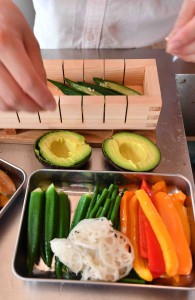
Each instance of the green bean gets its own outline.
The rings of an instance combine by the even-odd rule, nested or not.
[[[71,230],[82,220],[85,218],[88,210],[91,199],[91,195],[89,194],[85,194],[83,195],[82,195],[78,203],[73,219],[71,224],[70,229]]]
[[[107,219],[110,220],[111,216],[111,215],[115,201],[116,198],[118,194],[118,187],[115,187],[114,191],[113,192],[111,197],[111,201],[109,210],[107,214]]]
[[[110,219],[112,223],[113,225],[116,219],[120,204],[121,198],[121,197],[119,194],[116,198],[113,208]]]
[[[96,201],[94,208],[92,210],[89,215],[89,218],[91,218],[95,217],[98,210],[101,205],[102,207],[102,205],[104,202],[108,194],[108,189],[106,188],[105,187],[101,194],[98,200],[99,201]]]
[[[95,186],[94,191],[94,193],[90,202],[88,210],[86,216],[86,218],[89,218],[89,216],[94,206],[97,199],[98,194],[99,190],[99,186],[97,186],[99,185]]]
[[[108,211],[111,203],[111,199],[109,198],[107,198],[105,202],[101,212],[100,217],[106,217]]]

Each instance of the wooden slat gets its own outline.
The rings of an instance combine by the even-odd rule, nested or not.
[[[104,77],[104,60],[99,59],[89,60],[85,59],[87,60],[84,60],[84,81],[90,83],[94,83],[93,81],[93,77],[97,77],[102,78]]]
[[[84,69],[83,71],[84,65],[83,67],[84,61],[82,60],[65,60],[63,61],[64,69],[64,76],[73,81],[83,81],[83,75]]]
[[[104,77],[105,79],[113,81],[119,83],[119,84],[123,84],[124,74],[124,66],[125,62],[124,59],[105,59],[105,72]]]
[[[105,99],[105,126],[109,124],[113,126],[114,126],[115,129],[117,125],[124,124],[125,122],[125,118],[127,106],[127,97],[125,96],[106,96]]]
[[[40,126],[39,115],[38,117],[38,112],[32,113],[21,111],[19,113],[18,111],[18,115],[20,122],[20,128],[21,126],[23,129],[23,125],[26,124],[30,124],[34,126],[34,125],[39,126]]]
[[[48,60],[44,59],[43,62],[46,72],[47,78],[50,79],[61,82],[62,83],[64,82],[63,75],[63,60]],[[63,95],[63,93],[55,86],[52,83],[48,82],[47,81],[47,85],[52,94],[57,96],[58,95]]]
[[[19,122],[16,112],[12,111],[14,112],[0,112],[0,128],[18,128],[19,124]]]
[[[59,97],[57,96],[55,96],[56,103],[57,105],[55,110],[53,111],[43,111],[39,112],[40,118],[40,123],[41,121],[40,127],[45,128],[57,128],[61,123],[59,107]],[[34,128],[36,128],[35,126]]]
[[[2,143],[19,144],[33,144],[37,138],[49,130],[24,130],[18,129],[15,134],[10,134],[6,132],[4,131],[6,130],[0,130],[0,142]],[[73,130],[76,132],[85,136],[86,142],[96,147],[101,147],[102,142],[106,139],[111,137],[114,133],[119,132],[121,131],[119,130]],[[141,134],[147,137],[153,141],[155,142],[156,140],[156,134],[155,130],[131,130],[127,129],[127,131],[134,132]]]
[[[65,128],[80,128],[80,127],[82,124],[82,106],[81,108],[82,102],[82,97],[80,96],[61,96],[60,99],[60,107],[62,122]]]
[[[95,129],[99,128],[100,130],[103,126],[104,110],[104,97],[102,96],[92,96],[94,97],[88,96],[83,96],[83,122],[84,126],[87,126],[87,128],[92,129],[95,127]]]
[[[158,76],[156,64],[153,65],[147,66],[146,65],[145,71],[144,84],[144,88],[145,94],[152,96],[152,95],[156,95],[161,96],[160,86]]]
[[[141,59],[134,59],[136,60],[129,59],[125,59],[125,72],[124,81],[124,85],[130,86],[134,85],[134,86],[138,85],[139,86],[143,86],[144,78],[145,74],[145,70],[146,64],[150,63],[152,63],[147,61],[149,60]]]

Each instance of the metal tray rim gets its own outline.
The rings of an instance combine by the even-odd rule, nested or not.
[[[16,191],[12,196],[6,205],[1,209],[0,214],[0,218],[2,217],[7,210],[16,199],[19,194],[21,191],[23,187],[26,180],[26,172],[25,174],[24,170],[17,166],[3,159],[0,159],[0,163],[1,162],[10,167],[13,169],[14,169],[19,173],[21,174],[22,178],[22,180],[19,186]]]

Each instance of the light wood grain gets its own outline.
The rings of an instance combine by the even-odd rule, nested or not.
[[[86,59],[85,61],[84,59],[84,81],[90,83],[94,83],[93,81],[93,77],[104,78],[104,61],[103,59],[97,60],[98,59],[90,60]]]

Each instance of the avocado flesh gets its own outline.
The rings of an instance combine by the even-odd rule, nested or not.
[[[135,171],[148,171],[154,168],[159,163],[160,159],[160,152],[156,145],[151,141],[143,136],[137,134],[131,133],[120,133],[113,135],[111,139],[108,139],[103,142],[103,151],[105,155],[114,165],[126,170]]]
[[[64,131],[60,131],[58,132],[54,132],[47,134],[41,138],[38,143],[40,155],[48,162],[55,165],[66,167],[71,167],[79,164],[85,161],[90,157],[91,153],[91,148],[85,141],[84,137],[75,133]]]

